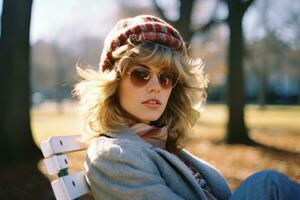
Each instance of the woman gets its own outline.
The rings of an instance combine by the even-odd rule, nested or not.
[[[199,199],[203,200],[226,199],[269,199],[273,195],[278,195],[283,199],[296,199],[299,194],[299,186],[284,176],[274,171],[263,171],[252,176],[232,195],[225,178],[214,168],[202,160],[198,159],[182,148],[182,141],[199,117],[199,110],[205,101],[205,91],[208,81],[206,76],[203,72],[201,60],[193,60],[188,57],[185,43],[176,29],[157,17],[147,15],[120,20],[107,36],[101,58],[99,71],[77,68],[79,75],[84,79],[75,87],[75,94],[79,96],[85,117],[87,127],[85,138],[93,141],[88,150],[85,166],[87,180],[95,199]],[[284,183],[289,187],[282,187],[278,182]],[[276,192],[269,192],[273,187]],[[264,186],[257,189],[255,185]]]

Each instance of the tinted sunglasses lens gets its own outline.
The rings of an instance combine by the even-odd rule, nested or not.
[[[149,80],[151,75],[150,73],[151,72],[146,69],[140,68],[136,68],[138,69],[134,69],[130,74],[130,79],[133,84],[137,86],[142,86],[146,85]]]
[[[160,73],[159,77],[159,81],[162,88],[168,89],[174,87],[177,82],[177,75],[175,73],[171,72],[163,72],[161,73]]]

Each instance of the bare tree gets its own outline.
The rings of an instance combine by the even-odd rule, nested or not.
[[[231,144],[238,143],[249,144],[253,144],[253,141],[249,138],[244,116],[245,95],[244,88],[244,69],[243,65],[244,49],[244,39],[242,25],[242,21],[245,13],[254,0],[243,1],[235,0],[225,0],[228,7],[228,24],[230,32],[228,50],[228,56],[227,60],[229,69],[228,72],[228,94],[227,92],[229,115],[229,120],[227,126],[226,142]]]
[[[261,108],[259,109],[264,109],[267,102],[267,95],[266,95],[268,87],[268,78],[272,73],[277,72],[284,66],[287,61],[287,55],[289,51],[288,46],[275,35],[273,31],[268,31],[263,38],[248,45],[247,54],[248,62],[251,66],[251,70],[255,72],[255,74],[259,77],[258,80],[259,84],[258,89],[258,95],[257,102]]]
[[[29,34],[32,0],[4,0],[2,13],[1,24],[0,57],[1,68],[0,79],[1,96],[0,101],[1,114],[0,117],[0,129],[1,133],[0,148],[0,164],[3,164],[28,160],[34,159],[40,157],[40,152],[38,148],[34,143],[31,133],[29,112],[30,108],[29,65]]]
[[[251,34],[252,40],[248,46],[247,55],[248,59],[247,60],[252,71],[256,73],[259,78],[258,95],[258,103],[261,109],[263,109],[267,103],[267,88],[268,78],[272,75],[278,77],[278,79],[283,76],[283,73],[291,79],[299,73],[296,68],[298,66],[295,54],[300,48],[299,42],[300,30],[300,17],[299,13],[300,3],[296,1],[292,2],[286,2],[270,0],[265,0],[257,3],[256,6],[256,10],[259,16],[259,20],[256,20],[255,29]],[[281,13],[284,12],[284,15],[277,17],[275,13]],[[279,81],[278,84],[283,84]],[[258,28],[261,31],[257,31]]]

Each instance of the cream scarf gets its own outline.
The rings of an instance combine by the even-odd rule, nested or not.
[[[167,131],[167,127],[164,127],[160,128],[150,125],[142,123],[136,123],[130,127],[134,132],[147,142],[157,147],[165,149],[167,137],[168,136]]]

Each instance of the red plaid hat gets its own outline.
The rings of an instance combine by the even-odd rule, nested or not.
[[[134,17],[120,20],[115,26],[108,34],[105,40],[100,62],[100,70],[104,71],[107,70],[111,70],[115,61],[116,61],[113,57],[113,52],[117,50],[120,47],[128,43],[128,39],[132,44],[137,44],[143,41],[148,41],[161,44],[175,49],[176,50],[181,52],[186,53],[185,43],[180,35],[176,29],[169,24],[162,20],[156,17],[149,15],[141,15]]]

